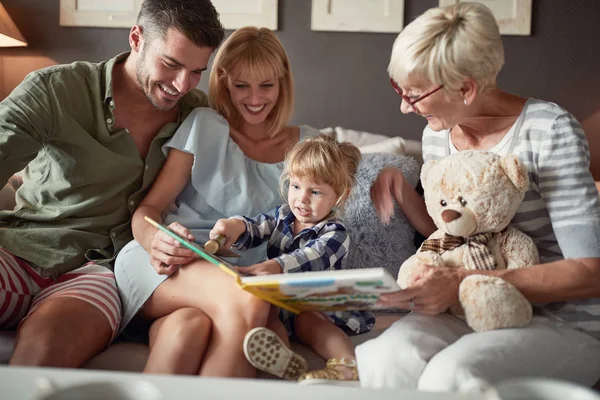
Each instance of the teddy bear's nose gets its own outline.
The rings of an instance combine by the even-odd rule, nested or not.
[[[451,222],[461,217],[463,215],[462,214],[454,210],[444,210],[441,215],[444,222],[447,223]]]

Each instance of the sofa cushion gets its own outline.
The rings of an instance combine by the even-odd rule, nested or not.
[[[96,356],[86,364],[85,369],[115,370],[133,372],[142,372],[149,354],[149,349],[147,345],[139,342],[122,341],[114,344]],[[310,370],[323,368],[325,365],[325,360],[320,357],[307,347],[301,344],[294,342],[291,348],[306,359]],[[352,342],[357,345],[380,334],[382,330],[375,330],[365,334],[351,337]],[[259,372],[259,378],[275,379],[277,378],[266,373]]]
[[[396,205],[395,215],[387,226],[381,222],[372,203],[370,195],[370,188],[381,169],[388,165],[393,165],[401,171],[411,185],[416,186],[419,172],[419,167],[414,158],[402,155],[382,153],[363,154],[356,176],[356,184],[345,206],[343,218],[351,239],[351,249],[348,255],[348,268],[359,268],[384,267],[396,277],[402,263],[417,251],[414,244],[415,232],[400,208]]]
[[[0,364],[7,364],[11,356],[13,350],[15,337],[16,333],[15,331],[0,331]]]
[[[405,154],[405,140],[401,137],[389,137],[384,135],[367,132],[344,128],[338,126],[334,128],[330,127],[321,129],[320,133],[333,137],[340,142],[349,142],[357,146],[363,154],[368,153],[384,152],[398,154]]]
[[[88,362],[84,367],[88,369],[111,370],[133,372],[142,372],[149,354],[149,348],[147,344],[135,341],[119,340],[97,355]],[[378,315],[376,325],[371,332],[365,334],[352,336],[350,338],[353,344],[357,345],[377,336],[391,324],[402,315]],[[306,359],[310,370],[324,368],[325,361],[307,347],[294,341],[291,348]],[[0,364],[7,364],[14,346],[15,331],[0,331]],[[266,373],[259,373],[259,377],[264,378],[276,378]]]

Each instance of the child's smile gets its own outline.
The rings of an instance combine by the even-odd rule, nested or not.
[[[304,228],[311,227],[323,220],[330,213],[338,198],[338,194],[333,189],[330,185],[322,182],[316,182],[306,177],[298,177],[290,176],[288,196],[288,202],[296,218],[296,221]]]

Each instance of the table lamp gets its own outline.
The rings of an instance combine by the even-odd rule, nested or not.
[[[22,35],[10,17],[4,6],[0,2],[0,47],[22,47],[27,46],[27,43]]]

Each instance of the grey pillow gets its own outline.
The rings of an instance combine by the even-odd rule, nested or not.
[[[355,186],[345,206],[343,219],[346,227],[350,234],[351,244],[347,262],[347,268],[361,268],[384,267],[396,278],[401,265],[405,260],[416,252],[414,242],[416,232],[396,203],[395,214],[388,225],[384,225],[379,218],[375,210],[370,197],[370,188],[381,170],[386,166],[393,165],[401,171],[413,187],[417,184],[420,168],[414,158],[408,156],[386,153],[363,154],[357,173]]]

